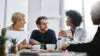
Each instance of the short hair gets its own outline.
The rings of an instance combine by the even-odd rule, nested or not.
[[[41,22],[42,18],[43,19],[47,20],[47,17],[43,16],[41,16],[37,18],[36,23],[37,24],[39,24],[40,26]]]
[[[25,14],[20,12],[15,12],[14,14],[13,12],[12,19],[13,24],[16,24],[16,21],[23,19],[25,19]]]
[[[91,13],[93,15],[97,18],[95,19],[99,19],[100,21],[100,1],[97,2],[92,6]]]
[[[76,28],[78,25],[79,27],[82,21],[82,17],[80,13],[74,10],[68,10],[70,11],[66,11],[66,16],[68,16],[72,19],[71,20],[72,23]]]

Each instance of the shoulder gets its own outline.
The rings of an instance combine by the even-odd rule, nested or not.
[[[55,34],[55,31],[51,29],[48,29],[48,33],[51,34]]]
[[[31,32],[39,32],[39,30],[34,30]]]
[[[84,31],[85,33],[86,30],[82,28],[76,28],[76,31]]]
[[[10,31],[12,30],[12,26],[8,26],[6,29]]]
[[[87,35],[87,31],[85,29],[81,28],[77,28],[76,31],[78,34]]]
[[[24,31],[24,29],[14,30],[13,26],[12,25],[6,28],[8,31]]]
[[[54,32],[54,30],[50,29],[48,29],[48,32]]]
[[[32,33],[38,33],[40,31],[38,30],[33,30]]]

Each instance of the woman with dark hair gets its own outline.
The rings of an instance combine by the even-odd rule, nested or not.
[[[63,31],[62,30],[59,32],[59,37],[66,37],[66,38],[64,38],[64,41],[66,39],[66,42],[65,43],[67,42],[67,44],[70,44],[70,43],[83,43],[83,42],[86,42],[86,37],[87,37],[86,32],[84,29],[80,28],[78,26],[80,26],[81,22],[82,22],[82,17],[81,14],[74,10],[70,10],[66,12],[67,20],[66,21],[67,26],[70,26],[70,29],[65,32],[65,31]],[[63,39],[63,38],[62,38]]]
[[[100,56],[100,1],[99,1],[93,5],[91,11],[91,18],[94,25],[98,25],[98,28],[96,33],[92,41],[88,43],[84,43],[74,44],[67,45],[67,44],[61,47],[63,48],[60,49],[65,50],[67,49],[68,51],[81,52],[85,52],[89,55],[87,56]]]

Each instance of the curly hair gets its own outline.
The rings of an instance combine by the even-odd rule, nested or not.
[[[72,24],[76,27],[79,26],[80,26],[80,25],[82,21],[82,17],[80,13],[74,10],[68,10],[70,11],[66,11],[66,16],[70,17],[71,19]]]

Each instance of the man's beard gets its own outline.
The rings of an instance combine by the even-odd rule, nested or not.
[[[41,31],[45,31],[44,32],[48,31],[48,29],[41,29]]]

